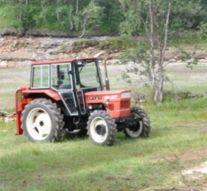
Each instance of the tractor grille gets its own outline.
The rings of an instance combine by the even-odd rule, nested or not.
[[[130,108],[130,101],[128,100],[124,100],[126,101],[121,101],[121,109],[125,109]]]

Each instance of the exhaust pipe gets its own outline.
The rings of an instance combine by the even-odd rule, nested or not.
[[[107,64],[107,60],[111,59],[110,58],[106,58],[105,60],[104,58],[104,66],[105,80],[105,86],[106,90],[110,90],[110,84],[108,75]]]
[[[104,64],[104,68],[105,82],[105,88],[106,90],[110,90],[110,84],[108,74],[107,65],[107,61],[111,59],[113,57],[105,57],[107,58],[103,59]],[[99,57],[104,54],[103,53],[103,52],[100,52],[93,57],[97,58]]]

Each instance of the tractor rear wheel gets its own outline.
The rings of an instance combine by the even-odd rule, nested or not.
[[[111,118],[111,116],[104,111],[100,110],[95,110],[90,116],[87,125],[88,133],[90,138],[94,143],[102,145],[106,145],[108,146],[113,145],[114,141],[115,141],[116,127],[115,121]]]
[[[131,112],[132,112],[135,122],[136,120],[136,125],[133,125],[135,126],[125,128],[125,131],[124,131],[127,137],[133,138],[144,137],[148,137],[150,132],[150,121],[148,116],[144,110],[138,107],[134,107],[136,108],[133,108]]]
[[[24,131],[25,136],[30,140],[34,142],[52,142],[61,140],[64,136],[64,132],[63,127],[64,127],[63,116],[61,113],[60,108],[58,108],[56,104],[51,101],[51,100],[47,99],[39,98],[41,99],[36,99],[31,102],[27,104],[22,114],[22,127]]]

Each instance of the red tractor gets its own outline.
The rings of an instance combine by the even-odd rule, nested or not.
[[[30,87],[23,87],[18,89],[16,93],[16,111],[17,121],[16,130],[18,135],[23,134],[31,141],[40,142],[50,141],[51,142],[61,140],[66,134],[71,135],[75,132],[79,134],[88,134],[91,140],[95,143],[102,145],[113,145],[115,138],[116,131],[124,131],[127,136],[132,138],[147,137],[150,132],[150,122],[146,113],[140,108],[130,108],[131,96],[129,90],[115,90],[117,91],[104,90],[99,67],[99,61],[95,58],[88,58],[86,59],[71,59],[55,61],[45,61],[33,62],[31,68],[31,74]]]

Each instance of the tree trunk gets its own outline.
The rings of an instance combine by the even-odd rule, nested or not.
[[[160,46],[159,61],[157,61],[157,66],[158,68],[156,72],[155,71],[156,78],[155,76],[154,91],[154,101],[158,104],[162,103],[164,95],[164,82],[165,78],[164,69],[165,53],[167,45],[168,35],[169,22],[171,9],[172,4],[172,0],[169,0],[168,3],[168,8],[166,16],[165,24],[164,29],[164,38],[162,42],[160,39]]]
[[[76,0],[76,16],[78,14],[79,10],[79,0]]]
[[[172,3],[171,1],[173,0],[169,0],[168,4],[168,8],[166,18],[164,29],[164,38],[163,43],[160,47],[160,65],[163,65],[164,64],[165,56],[166,47],[167,47],[168,36],[169,22],[171,9]]]
[[[154,102],[158,104],[162,103],[164,95],[164,90],[163,92],[164,86],[164,78],[162,66],[161,68],[160,66],[156,74],[154,86]]]
[[[154,69],[155,63],[155,59],[154,48],[155,50],[154,43],[154,9],[153,4],[155,3],[151,0],[150,0],[149,5],[149,18],[150,22],[149,20],[150,27],[149,25],[150,29],[149,39],[150,43],[150,60],[149,67],[150,81],[152,82],[152,86],[154,87],[155,81],[155,74]]]
[[[84,17],[82,28],[82,35],[81,33],[80,38],[84,37],[86,32],[87,23],[89,18],[90,17],[86,14]]]

